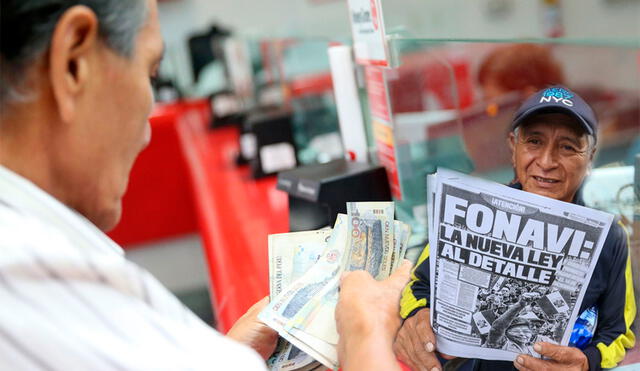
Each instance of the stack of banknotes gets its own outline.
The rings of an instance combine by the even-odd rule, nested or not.
[[[270,304],[258,315],[260,319],[279,333],[281,338],[275,353],[268,361],[269,370],[323,370],[327,368],[335,369],[339,368],[337,350],[339,336],[336,329],[335,310],[339,295],[339,280],[343,272],[355,270],[365,270],[378,280],[388,277],[400,264],[406,251],[410,233],[409,225],[394,220],[394,204],[390,202],[347,202],[348,215],[339,214],[333,229],[269,235]]]

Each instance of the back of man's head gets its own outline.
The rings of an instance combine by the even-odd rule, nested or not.
[[[0,5],[0,107],[10,103],[28,100],[32,94],[25,85],[25,70],[47,51],[55,27],[62,14],[71,7],[81,5],[88,7],[96,14],[99,24],[99,35],[105,44],[122,56],[130,56],[133,51],[135,36],[145,20],[146,4],[145,0],[1,0]]]
[[[29,180],[59,201],[83,215],[101,229],[107,230],[115,226],[121,216],[121,200],[127,188],[129,172],[137,156],[150,140],[149,116],[153,106],[152,79],[157,73],[163,52],[156,0],[1,0],[0,85],[0,165]]]

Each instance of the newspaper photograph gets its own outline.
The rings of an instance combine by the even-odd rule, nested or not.
[[[613,219],[613,215],[522,191],[448,170],[440,170],[428,180],[430,216],[429,224],[431,289],[431,324],[441,353],[461,357],[513,361],[519,353],[539,356],[533,350],[533,344],[539,340],[567,346],[586,289]]]

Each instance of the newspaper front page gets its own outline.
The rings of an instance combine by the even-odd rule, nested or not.
[[[613,219],[611,214],[551,199],[447,170],[440,170],[428,179],[430,230],[431,325],[437,337],[438,350],[442,353],[460,357],[512,361],[521,353],[539,356],[533,350],[533,344],[540,340],[567,346],[586,289]]]

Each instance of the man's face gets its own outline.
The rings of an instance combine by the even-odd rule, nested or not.
[[[571,202],[586,174],[594,152],[589,149],[587,136],[572,117],[557,113],[537,115],[522,124],[517,137],[512,133],[510,137],[510,144],[512,151],[512,161],[515,169],[517,180],[522,184],[523,190],[562,201]]]
[[[519,326],[514,326],[508,329],[506,333],[508,338],[513,341],[520,344],[525,344],[529,342],[533,334],[533,333],[529,326],[525,325],[517,325]]]
[[[78,120],[81,124],[76,126],[66,152],[62,150],[64,156],[70,157],[67,161],[74,170],[67,172],[74,177],[69,180],[74,188],[75,198],[70,206],[75,208],[103,230],[109,230],[117,224],[121,215],[121,200],[126,190],[130,170],[138,154],[149,142],[151,133],[148,119],[153,103],[153,95],[150,80],[156,73],[163,51],[163,44],[160,31],[155,0],[149,0],[146,21],[136,37],[133,55],[129,57],[122,57],[103,44],[97,54],[86,96],[79,108]]]

